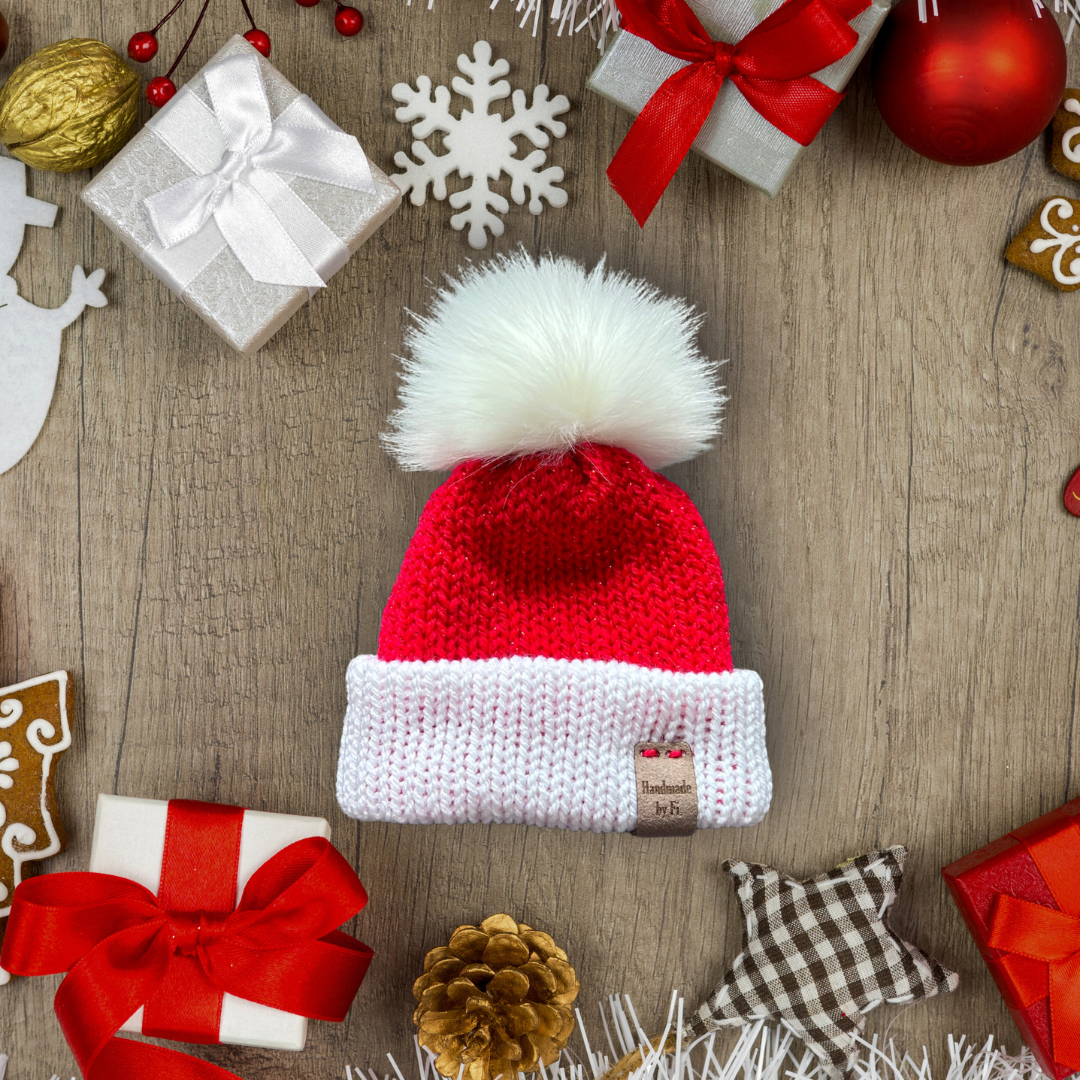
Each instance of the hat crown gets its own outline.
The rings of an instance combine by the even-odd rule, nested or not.
[[[720,562],[702,519],[687,494],[624,449],[586,444],[558,457],[535,455],[497,463],[473,462],[460,466],[428,501],[383,615],[378,654],[381,660],[459,660],[525,656],[622,662],[679,672],[720,672],[732,670],[727,611]]]

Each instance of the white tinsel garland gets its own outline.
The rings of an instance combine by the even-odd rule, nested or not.
[[[628,1073],[624,1080],[825,1080],[817,1058],[809,1050],[796,1051],[796,1037],[789,1029],[759,1020],[742,1028],[734,1046],[723,1063],[714,1054],[715,1032],[684,1045],[677,1039],[674,1053],[662,1053],[652,1048],[653,1043],[662,1047],[672,1032],[681,1032],[685,1002],[674,994],[662,1039],[652,1041],[641,1026],[629,997],[608,999],[610,1017],[601,1011],[605,1038],[595,1051],[577,1009],[577,1032],[583,1042],[584,1062],[575,1062],[567,1050],[552,1067],[540,1070],[541,1080],[599,1080],[615,1063],[637,1049],[642,1053],[642,1066]],[[1016,1056],[994,1047],[991,1036],[978,1049],[965,1038],[948,1037],[949,1062],[943,1080],[1047,1080],[1026,1046]],[[875,1035],[870,1042],[860,1040],[863,1049],[853,1069],[853,1080],[935,1080],[925,1046],[920,1063],[897,1050],[892,1039],[882,1044]],[[406,1080],[405,1074],[391,1054],[387,1055],[394,1072],[380,1077],[373,1071],[346,1065],[343,1080]],[[437,1057],[414,1041],[417,1068],[412,1080],[441,1080],[433,1065]],[[4,1080],[9,1057],[0,1053],[0,1080]]]
[[[608,33],[619,27],[617,0],[508,0],[521,16],[520,27],[531,24],[533,36],[537,35],[544,6],[550,7],[549,19],[558,24],[558,34],[573,34],[587,28],[602,52]],[[1069,19],[1066,43],[1070,43],[1076,26],[1080,24],[1080,0],[1054,0],[1054,12],[1065,12]],[[939,13],[939,0],[918,0],[920,21],[928,21],[928,3],[933,16]],[[1038,12],[1046,6],[1041,0],[1031,0]],[[489,8],[493,9],[499,4],[499,0],[490,0]],[[426,0],[429,11],[434,7],[435,0]],[[413,0],[406,0],[411,7]]]
[[[1076,26],[1080,23],[1080,6],[1076,0],[1054,0],[1054,9],[1055,13],[1065,12],[1069,19],[1068,30],[1065,36],[1066,44],[1070,43]],[[919,17],[921,22],[926,23],[928,19],[928,0],[918,0]],[[1046,6],[1043,0],[1031,0],[1036,12],[1040,17]],[[935,17],[939,15],[939,0],[929,0],[930,9]]]
[[[643,1063],[625,1075],[625,1080],[825,1080],[819,1061],[809,1050],[796,1047],[796,1037],[790,1029],[760,1020],[742,1027],[736,1043],[722,1063],[714,1053],[715,1032],[683,1045],[678,1033],[683,1029],[684,1001],[673,994],[665,1030],[660,1040],[651,1039],[639,1023],[630,998],[609,998],[609,1015],[601,1012],[605,1040],[595,1050],[577,1009],[577,1029],[583,1044],[583,1063],[574,1061],[567,1050],[553,1066],[540,1070],[541,1080],[599,1080],[615,1063],[638,1049]],[[948,1037],[949,1062],[943,1080],[1046,1080],[1029,1049],[1023,1047],[1017,1056],[994,1046],[991,1036],[978,1049],[965,1038]],[[853,1069],[852,1080],[935,1080],[925,1046],[920,1062],[897,1050],[892,1039],[882,1042],[875,1035],[871,1041],[860,1040],[862,1051]],[[381,1078],[373,1071],[345,1067],[345,1080],[407,1080],[404,1072],[388,1053],[393,1072]],[[435,1055],[415,1043],[417,1071],[413,1080],[440,1080],[434,1066]],[[664,1053],[652,1047],[663,1047],[672,1033],[676,1033],[674,1053]]]
[[[0,1080],[4,1080],[9,1062],[9,1056],[0,1052]],[[55,1074],[49,1080],[61,1080],[61,1078]],[[76,1080],[73,1076],[71,1080]]]
[[[1059,13],[1063,11],[1068,15],[1069,19],[1068,30],[1065,36],[1066,45],[1070,43],[1075,29],[1080,22],[1080,6],[1077,5],[1076,0],[1054,0],[1054,11]]]
[[[514,5],[516,14],[521,16],[519,27],[531,26],[533,35],[537,35],[544,12],[548,9],[547,18],[557,25],[557,33],[572,35],[587,29],[602,51],[608,33],[619,26],[619,15],[616,0],[506,0],[510,4]],[[492,10],[498,6],[500,0],[490,0],[489,6]],[[435,0],[425,0],[428,10],[434,8]],[[407,5],[411,6],[414,0],[407,0]]]

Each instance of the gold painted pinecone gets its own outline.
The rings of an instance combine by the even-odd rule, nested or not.
[[[47,46],[18,64],[0,91],[0,140],[12,154],[34,168],[62,172],[91,168],[115,154],[126,142],[136,118],[139,77],[109,46],[91,39],[72,39]]]
[[[574,1020],[570,1006],[579,992],[579,982],[565,952],[547,935],[500,913],[484,920],[479,927],[467,925],[457,927],[447,946],[430,950],[425,959],[425,973],[414,983],[413,992],[419,1003],[414,1014],[420,1044],[438,1055],[435,1067],[442,1076],[456,1080],[464,1064],[463,1080],[494,1080],[501,1075],[507,1080],[555,1062],[573,1030]]]

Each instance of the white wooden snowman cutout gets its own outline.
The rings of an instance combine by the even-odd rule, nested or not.
[[[19,296],[16,282],[8,275],[21,249],[26,225],[53,226],[57,206],[26,195],[25,164],[10,158],[0,158],[0,353],[0,475],[16,464],[32,446],[44,423],[53,396],[60,356],[62,330],[80,316],[85,306],[103,307],[108,301],[99,288],[106,273],[99,269],[87,277],[79,265],[73,269],[71,295],[61,307],[53,309],[38,308]]]

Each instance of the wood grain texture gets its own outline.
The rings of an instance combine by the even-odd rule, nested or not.
[[[380,612],[435,476],[402,474],[376,441],[391,406],[407,309],[423,310],[441,276],[473,257],[444,204],[408,205],[254,358],[238,358],[165,290],[77,200],[88,175],[30,174],[30,193],[62,206],[56,229],[31,228],[14,274],[26,298],[59,305],[74,263],[107,269],[108,308],[89,312],[67,332],[53,410],[31,454],[0,480],[0,686],[63,666],[76,673],[75,745],[64,760],[59,792],[71,843],[50,870],[86,867],[96,793],[193,797],[327,817],[372,896],[354,928],[378,956],[345,1025],[314,1024],[302,1056],[223,1047],[202,1052],[250,1080],[342,1077],[345,1063],[386,1071],[385,1051],[410,1060],[410,986],[424,955],[457,925],[503,909],[553,934],[578,966],[587,1020],[610,992],[631,992],[644,1022],[656,1020],[674,985],[696,1004],[738,949],[741,927],[722,859],[743,856],[809,875],[876,845],[908,844],[911,868],[895,914],[896,927],[962,973],[962,989],[950,998],[871,1014],[870,1029],[890,1032],[914,1054],[925,1041],[940,1064],[948,1031],[1018,1043],[1009,1018],[938,876],[938,867],[1075,795],[1080,636],[1080,523],[1062,511],[1061,488],[1080,460],[1079,301],[1004,263],[1002,249],[1045,196],[1072,191],[1049,167],[1043,142],[997,166],[961,171],[923,161],[895,141],[876,113],[864,64],[847,98],[775,202],[695,157],[685,163],[644,231],[608,187],[603,171],[631,119],[583,87],[596,56],[588,40],[518,33],[508,0],[491,13],[483,0],[369,0],[365,32],[350,42],[333,34],[328,2],[309,12],[286,0],[255,0],[277,67],[360,140],[383,168],[412,140],[393,115],[390,85],[423,72],[448,83],[456,55],[482,36],[511,61],[514,86],[544,81],[573,100],[568,136],[550,154],[567,171],[570,206],[535,217],[515,207],[494,250],[554,251],[632,271],[703,309],[705,351],[720,359],[732,401],[717,449],[670,472],[699,505],[725,565],[736,662],[763,675],[776,800],[761,826],[654,840],[508,827],[402,827],[351,822],[338,812],[332,789],[349,659],[375,649]],[[0,78],[31,51],[68,35],[98,37],[118,48],[166,9],[160,0],[5,0],[13,38]],[[0,992],[0,1049],[11,1054],[10,1080],[39,1080],[76,1071],[50,1007],[58,979],[17,980]],[[188,78],[242,22],[239,5],[216,0],[178,78]],[[161,58],[172,57],[193,11],[164,32]]]

